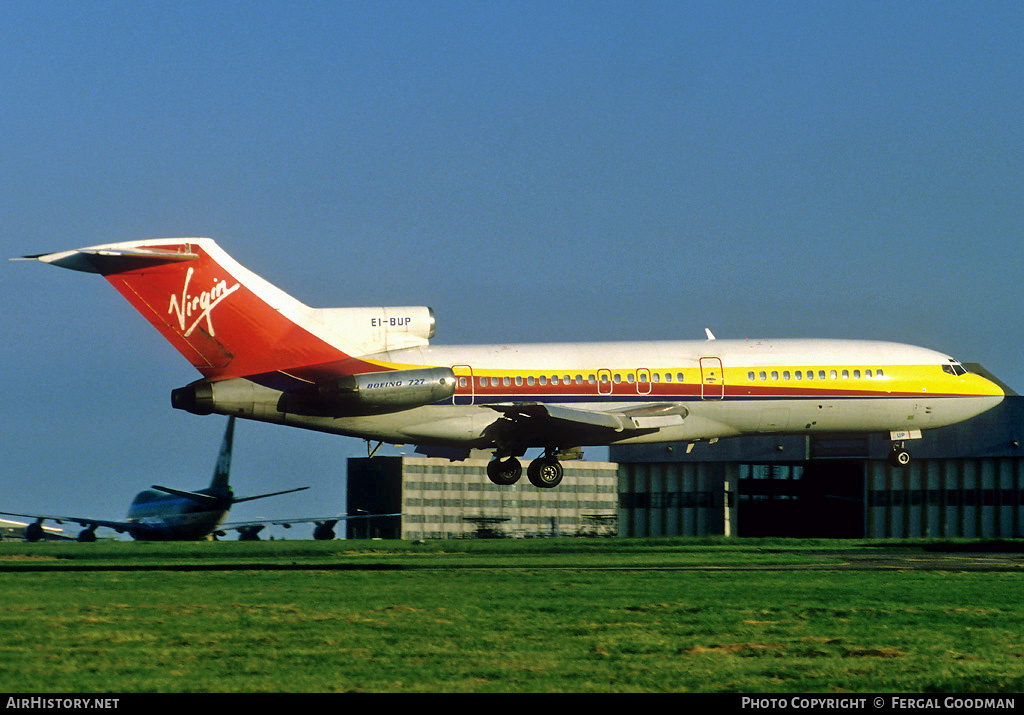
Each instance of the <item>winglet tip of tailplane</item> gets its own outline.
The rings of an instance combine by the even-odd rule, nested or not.
[[[154,264],[194,260],[200,256],[191,249],[191,243],[213,243],[210,239],[193,239],[155,239],[151,241],[136,241],[100,245],[57,252],[25,255],[8,259],[14,261],[37,261],[76,271],[104,274],[128,267],[136,267],[141,264]]]

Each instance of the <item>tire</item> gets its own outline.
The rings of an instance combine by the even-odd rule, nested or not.
[[[492,459],[487,466],[487,475],[491,482],[497,485],[504,486],[515,484],[520,478],[522,474],[522,468],[519,460],[513,457],[504,460]]]
[[[900,448],[894,448],[889,456],[889,461],[891,465],[902,468],[910,464],[912,460],[911,454],[906,449]]]
[[[528,477],[530,481],[535,487],[540,488],[548,489],[556,487],[561,483],[564,473],[561,463],[556,458],[539,458],[531,462],[528,471]]]

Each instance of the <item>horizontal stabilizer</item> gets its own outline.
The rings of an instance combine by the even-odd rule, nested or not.
[[[167,263],[187,261],[198,259],[199,255],[187,250],[151,248],[99,248],[91,249],[87,248],[54,253],[30,255],[10,260],[35,260],[72,270],[109,275]]]
[[[290,493],[306,490],[311,487],[307,487],[295,488],[287,490],[240,498],[236,498],[231,501],[235,504],[260,499]]]
[[[217,497],[201,493],[175,489],[158,485],[152,485],[152,489],[184,498],[202,504],[216,505],[220,501]]]

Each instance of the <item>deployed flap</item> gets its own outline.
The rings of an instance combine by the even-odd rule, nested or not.
[[[679,403],[662,403],[642,407],[625,411],[624,414],[632,421],[636,428],[643,429],[658,428],[680,425],[688,414],[686,407]]]
[[[653,430],[672,424],[680,424],[687,413],[686,408],[677,403],[667,403],[618,412],[597,412],[541,403],[517,403],[505,405],[487,405],[492,409],[504,413],[505,417],[513,421],[527,419],[538,420],[542,419],[576,427],[591,427],[611,430],[618,432],[637,430]]]
[[[540,419],[547,419],[579,425],[591,426],[609,429],[619,432],[632,427],[632,423],[623,414],[595,412],[539,403],[517,403],[509,405],[487,405],[492,409],[503,413],[508,418],[514,421],[525,418]]]

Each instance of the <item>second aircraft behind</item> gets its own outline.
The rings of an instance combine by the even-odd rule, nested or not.
[[[96,528],[105,527],[143,541],[199,540],[237,530],[243,540],[257,539],[258,532],[268,525],[289,526],[296,523],[315,523],[314,539],[334,539],[333,526],[340,520],[374,518],[381,515],[314,517],[284,520],[263,520],[223,523],[233,505],[255,500],[309,489],[305,487],[246,497],[235,497],[229,479],[235,418],[231,417],[228,421],[212,480],[208,487],[193,492],[156,485],[137,494],[130,505],[126,519],[122,521],[98,519],[87,517],[0,512],[2,514],[29,518],[37,520],[25,526],[24,537],[26,541],[37,541],[44,538],[44,521],[75,523],[85,528],[78,534],[77,541],[91,542],[96,540]]]

